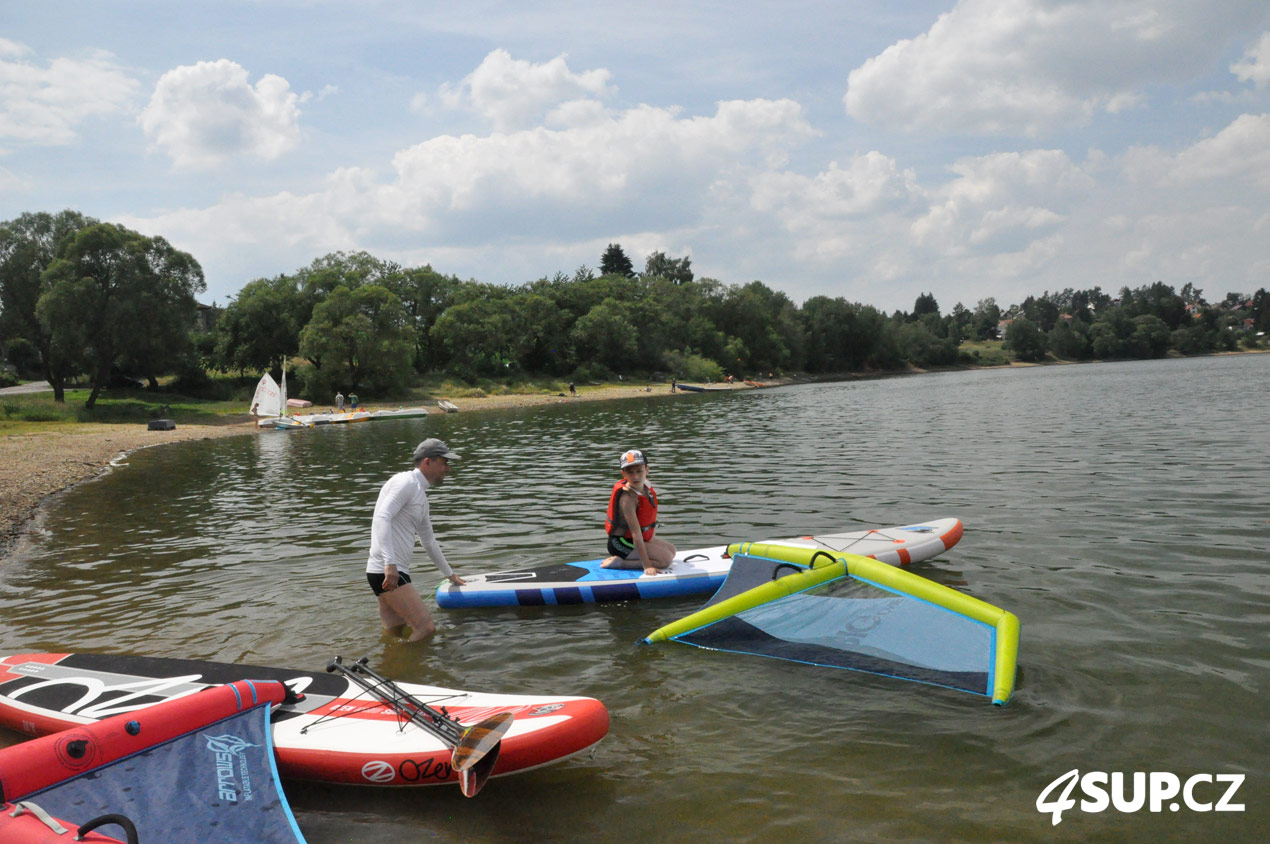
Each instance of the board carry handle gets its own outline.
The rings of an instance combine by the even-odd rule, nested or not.
[[[452,748],[451,766],[459,776],[461,791],[468,797],[474,796],[489,778],[497,758],[502,738],[511,726],[515,717],[509,712],[498,713],[474,725],[464,726],[442,709],[438,710],[415,698],[392,680],[381,675],[369,667],[366,656],[349,665],[343,664],[342,657],[336,656],[327,666],[327,672],[340,673],[411,721],[443,741]]]
[[[816,569],[816,560],[820,557],[825,557],[831,565],[839,560],[837,558],[825,551],[821,550],[817,550],[811,557],[808,564],[808,569]]]
[[[80,827],[73,841],[82,841],[85,834],[101,826],[110,825],[117,825],[124,830],[127,844],[138,844],[139,840],[137,828],[130,818],[121,814],[106,814],[93,819]]]

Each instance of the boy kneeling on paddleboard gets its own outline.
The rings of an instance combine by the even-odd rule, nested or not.
[[[645,574],[654,575],[670,566],[676,552],[675,547],[666,540],[655,537],[658,507],[656,492],[647,482],[648,462],[642,451],[634,449],[624,452],[619,459],[619,467],[624,477],[612,487],[606,517],[607,549],[610,556],[603,561],[602,568],[644,568]]]

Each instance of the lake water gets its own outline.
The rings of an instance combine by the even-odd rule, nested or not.
[[[958,372],[732,393],[680,395],[461,414],[200,442],[137,452],[117,470],[60,498],[31,549],[0,567],[0,652],[107,651],[315,668],[335,654],[362,656],[398,679],[493,691],[586,694],[607,703],[612,732],[595,750],[551,768],[493,781],[472,801],[451,788],[399,791],[289,783],[298,822],[310,842],[730,841],[1239,842],[1266,841],[1270,738],[1267,730],[1270,602],[1270,354],[1177,360]],[[662,534],[681,548],[959,517],[967,529],[959,546],[910,570],[1013,611],[1022,621],[1019,687],[1007,708],[962,693],[849,672],[635,641],[699,606],[698,599],[596,606],[436,612],[441,632],[422,646],[384,640],[363,573],[370,516],[379,487],[427,434],[444,438],[465,457],[431,502],[440,542],[459,573],[601,556],[603,508],[621,449],[645,448],[663,505]],[[1035,805],[1047,785],[1070,770],[1247,776],[1230,812],[1068,809],[1057,827]],[[1201,782],[1194,798],[1214,804],[1227,786]],[[419,552],[415,579],[427,589],[436,575]]]

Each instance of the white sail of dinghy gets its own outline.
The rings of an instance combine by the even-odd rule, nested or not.
[[[280,406],[278,416],[283,417],[288,416],[286,369],[285,357],[282,364],[282,377],[280,389]]]
[[[269,373],[265,373],[259,381],[250,406],[250,412],[256,416],[258,424],[262,426],[271,426],[281,414],[282,403],[286,400],[281,397],[280,388]]]

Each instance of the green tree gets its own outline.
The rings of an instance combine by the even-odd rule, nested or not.
[[[507,302],[512,315],[512,335],[509,339],[511,354],[519,369],[526,372],[565,375],[575,366],[572,348],[568,341],[569,324],[555,302],[548,297],[528,291],[521,291]]]
[[[275,367],[282,358],[296,355],[299,350],[299,338],[306,312],[311,312],[302,299],[296,277],[281,275],[273,279],[257,279],[246,284],[229,304],[219,318],[213,332],[216,338],[215,360],[222,371],[257,372]]]
[[[994,299],[990,297],[981,300],[977,303],[974,314],[972,339],[983,340],[998,338],[998,325],[1002,317],[1001,311]]]
[[[1021,307],[1022,312],[1030,321],[1034,323],[1041,332],[1050,332],[1057,322],[1060,312],[1059,306],[1046,295],[1039,299],[1032,296],[1028,296]]]
[[[620,372],[626,369],[638,350],[636,337],[637,333],[629,306],[614,299],[606,299],[578,320],[570,333],[580,364],[584,366],[598,364],[613,372]]]
[[[1003,344],[1004,349],[1012,353],[1019,359],[1026,362],[1036,362],[1044,359],[1047,351],[1046,335],[1036,323],[1026,317],[1018,317],[1007,327]]]
[[[413,340],[406,312],[398,298],[380,284],[367,284],[352,290],[340,285],[314,307],[312,319],[300,334],[300,354],[308,359],[312,366],[301,375],[311,396],[324,395],[336,389],[366,389],[381,395],[399,392],[407,385],[410,377]]]
[[[1144,314],[1133,319],[1133,329],[1129,339],[1129,346],[1132,356],[1140,358],[1154,358],[1163,357],[1170,347],[1171,333],[1168,324],[1153,314]]]
[[[926,322],[913,322],[897,321],[894,328],[896,341],[901,355],[912,365],[920,367],[946,365],[956,362],[957,354],[956,344],[935,334]]]
[[[1089,357],[1091,349],[1088,324],[1073,317],[1060,320],[1049,333],[1049,348],[1057,357],[1067,360],[1085,359]]]
[[[940,312],[937,301],[932,293],[923,293],[916,298],[913,312],[911,316],[915,321],[926,315],[932,314],[938,316]]]
[[[802,332],[794,306],[783,292],[774,291],[758,280],[745,285],[728,287],[723,297],[712,305],[714,322],[725,335],[736,338],[743,344],[745,352],[736,363],[730,354],[725,369],[739,368],[744,372],[763,372],[783,370],[790,362],[794,340],[793,332]],[[793,319],[784,319],[789,314]],[[801,336],[796,341],[801,344]]]
[[[677,259],[671,258],[659,251],[655,251],[647,257],[643,275],[649,278],[658,277],[666,279],[675,284],[683,284],[691,282],[694,276],[691,267],[691,259],[687,257]]]
[[[445,276],[435,272],[429,264],[421,268],[407,269],[392,273],[385,277],[382,283],[400,299],[407,313],[414,335],[414,367],[417,372],[424,373],[440,366],[441,351],[436,344],[432,330],[442,313],[457,300],[463,284],[456,276]]]
[[[91,375],[92,387],[86,406],[91,409],[109,380],[114,367],[122,362],[151,377],[190,349],[189,333],[196,317],[195,294],[206,289],[201,268],[189,254],[176,250],[161,237],[149,238],[114,224],[96,224],[76,232],[43,275],[47,288],[37,304],[37,314],[45,331],[50,335],[55,352]]]
[[[444,368],[470,381],[480,376],[494,377],[507,376],[514,365],[519,369],[518,355],[523,338],[519,336],[525,328],[511,291],[496,291],[491,288],[490,295],[468,298],[449,307],[437,320],[432,330],[433,340],[440,350]],[[469,293],[477,288],[468,288]]]
[[[1270,292],[1265,288],[1261,288],[1252,296],[1253,306],[1254,331],[1270,332]]]
[[[1114,306],[1102,310],[1090,329],[1090,338],[1093,355],[1097,358],[1104,359],[1131,357],[1129,338],[1133,330],[1133,325],[1123,309]]]
[[[618,275],[633,278],[635,274],[632,262],[619,244],[610,243],[601,257],[600,271],[602,275]]]
[[[67,210],[54,215],[46,213],[28,213],[0,225],[0,347],[17,338],[25,340],[34,350],[37,368],[53,388],[55,402],[64,402],[65,383],[73,373],[71,361],[63,356],[55,355],[53,341],[37,315],[37,303],[48,287],[43,274],[75,233],[98,222],[77,212]]]

